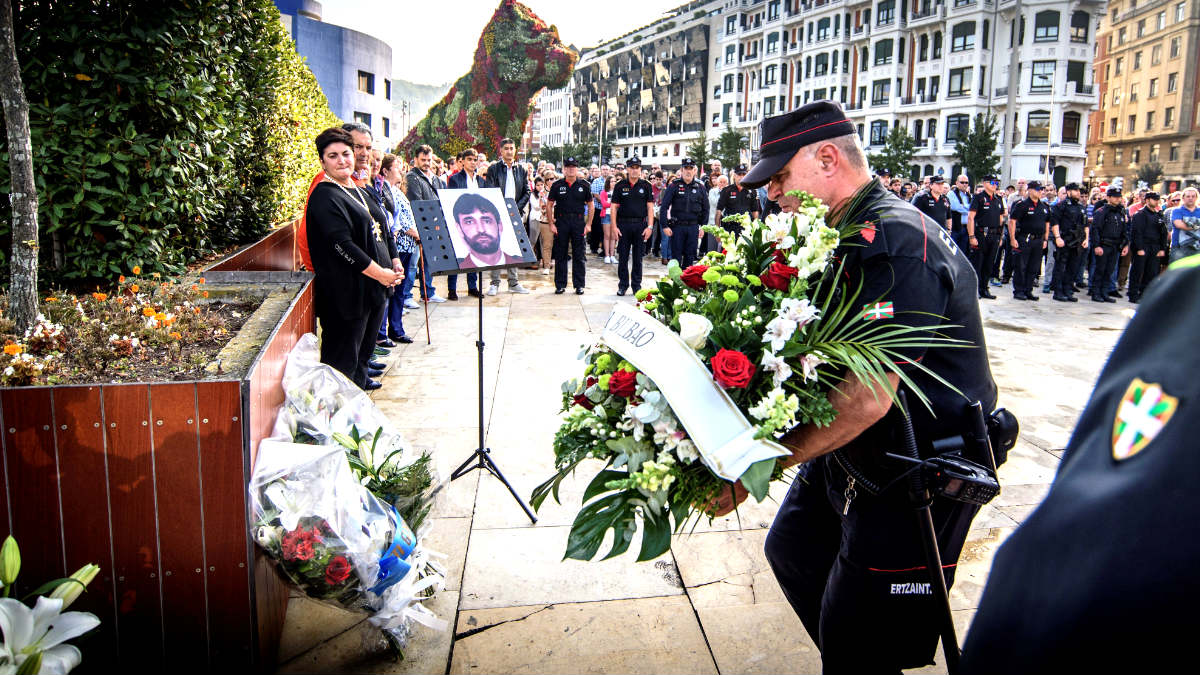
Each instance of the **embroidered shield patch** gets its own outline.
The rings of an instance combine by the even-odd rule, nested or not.
[[[894,308],[892,302],[878,302],[880,303],[868,304],[863,306],[862,318],[865,320],[875,320],[894,317]]]
[[[1115,460],[1120,461],[1130,458],[1144,449],[1164,428],[1178,408],[1178,398],[1166,394],[1160,384],[1148,383],[1136,377],[1128,387],[1118,407],[1114,422],[1112,437],[1112,455]]]

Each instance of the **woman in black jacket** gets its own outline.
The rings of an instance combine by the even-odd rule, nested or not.
[[[376,333],[382,319],[389,293],[403,278],[403,272],[395,269],[393,261],[397,256],[384,214],[367,188],[357,187],[351,177],[355,164],[352,136],[341,128],[330,128],[316,138],[316,145],[326,178],[313,189],[306,208],[307,237],[315,275],[314,286],[315,310],[322,329],[321,362],[336,368],[366,391],[382,386],[368,377],[366,365],[375,347]]]

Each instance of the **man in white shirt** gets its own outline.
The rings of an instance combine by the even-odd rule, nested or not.
[[[506,199],[512,199],[517,205],[519,213],[524,213],[530,199],[527,169],[515,161],[516,150],[514,141],[505,137],[500,143],[499,153],[501,160],[491,165],[488,170],[488,186],[500,188]],[[528,290],[520,284],[517,265],[506,268],[510,293],[529,294]],[[487,293],[490,297],[497,295],[500,283],[501,269],[493,269],[490,273],[491,282]]]

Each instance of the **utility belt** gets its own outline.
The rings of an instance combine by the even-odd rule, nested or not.
[[[673,220],[669,226],[672,227],[690,226],[694,226],[698,225],[698,221],[692,220],[693,221],[677,220]]]
[[[647,217],[644,215],[640,217],[618,217],[617,222],[619,224],[641,224],[645,223]]]
[[[584,212],[578,213],[556,213],[555,215],[556,221],[582,221],[584,217]]]
[[[976,227],[976,237],[987,237],[993,235],[997,235],[1001,233],[1003,229],[999,224],[993,227]]]
[[[1017,235],[1016,235],[1018,239],[1027,239],[1036,237],[1038,238],[1042,238],[1044,233],[1039,231],[1025,231],[1023,232],[1018,230]]]

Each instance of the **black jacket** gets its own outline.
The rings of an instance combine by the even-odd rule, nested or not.
[[[1143,207],[1132,219],[1132,226],[1131,249],[1136,252],[1140,250],[1152,255],[1169,248],[1169,236],[1165,221],[1164,213],[1162,211],[1154,212],[1147,207]]]
[[[409,171],[406,177],[406,195],[410,202],[435,200],[437,199],[436,188],[432,181],[425,174],[419,170],[414,168]]]
[[[1128,216],[1125,207],[1105,203],[1094,210],[1089,240],[1092,246],[1111,245],[1123,248],[1128,242]]]
[[[1086,209],[1082,203],[1068,198],[1059,201],[1051,208],[1051,223],[1058,226],[1060,235],[1066,246],[1080,247],[1085,239]]]
[[[314,270],[314,302],[317,315],[350,318],[363,316],[387,299],[388,288],[361,273],[373,262],[390,269],[397,254],[386,224],[386,218],[373,197],[367,193],[367,188],[358,188],[371,212],[369,216],[353,191],[348,194],[338,185],[325,181],[316,186],[309,198],[305,213],[308,244]],[[380,223],[380,237],[376,240],[374,222]]]
[[[521,164],[514,162],[512,170],[515,181],[514,193],[519,212],[524,213],[530,199],[529,183],[527,173]],[[507,179],[507,168],[502,161],[491,165],[488,170],[488,186],[500,188],[503,192]]]

